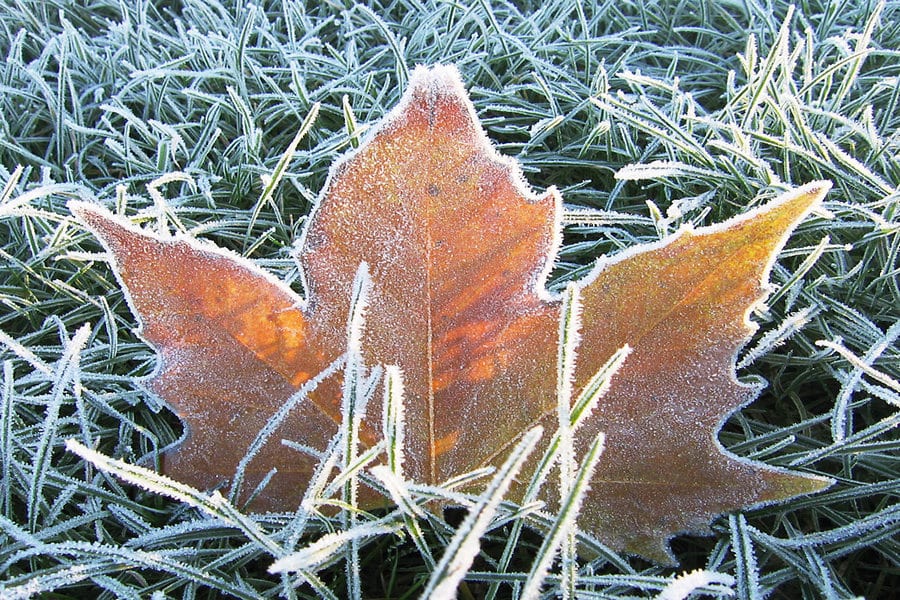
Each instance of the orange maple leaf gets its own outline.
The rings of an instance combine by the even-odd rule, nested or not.
[[[406,385],[406,474],[415,481],[435,483],[498,461],[533,425],[555,426],[560,299],[544,288],[561,239],[561,198],[554,188],[540,195],[530,191],[516,163],[492,149],[454,67],[417,68],[402,100],[362,146],[336,163],[304,233],[299,258],[306,285],[305,299],[242,257],[186,236],[151,234],[96,206],[73,202],[72,211],[101,239],[142,327],[142,335],[160,353],[160,366],[146,386],[172,406],[187,424],[188,434],[179,448],[165,456],[165,473],[204,489],[229,479],[259,431],[293,393],[344,354],[351,285],[362,262],[370,266],[371,285],[363,346],[366,363],[399,365]],[[757,388],[736,381],[735,354],[754,330],[747,314],[763,295],[768,269],[794,226],[822,199],[830,184],[819,182],[797,189],[748,214],[707,229],[684,228],[660,243],[639,246],[601,263],[578,285],[583,309],[573,389],[580,391],[616,351],[627,343],[633,349],[575,441],[582,448],[602,430],[607,444],[579,518],[579,525],[612,547],[668,562],[667,539],[679,531],[704,531],[715,514],[823,489],[827,480],[777,469],[733,456],[714,437],[726,417],[757,395]],[[248,483],[256,485],[273,466],[279,471],[253,506],[258,509],[295,509],[316,462],[273,441],[259,450],[247,470]],[[323,450],[339,427],[341,376],[325,378],[292,411],[276,435]],[[361,431],[362,444],[372,446],[381,432],[378,415],[366,418]]]

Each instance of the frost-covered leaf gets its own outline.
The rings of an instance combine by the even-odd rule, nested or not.
[[[402,102],[356,151],[337,162],[304,234],[298,256],[306,282],[306,299],[239,256],[180,234],[172,236],[142,230],[94,205],[73,202],[72,211],[101,239],[142,326],[142,336],[160,351],[160,367],[147,386],[177,410],[188,426],[187,439],[165,459],[165,473],[203,489],[229,480],[256,436],[296,391],[344,354],[352,283],[361,263],[367,263],[371,278],[362,348],[366,364],[397,364],[403,373],[403,477],[433,485],[487,465],[498,465],[535,425],[552,429],[557,417],[557,359],[561,300],[544,288],[561,236],[561,198],[555,190],[533,194],[515,163],[492,149],[454,68],[416,69]],[[607,445],[584,500],[579,524],[612,547],[669,561],[666,540],[679,531],[705,531],[714,514],[822,489],[828,481],[779,470],[731,456],[714,437],[727,415],[752,399],[757,391],[736,381],[733,360],[753,329],[746,316],[761,298],[769,266],[791,230],[825,194],[829,185],[821,181],[801,188],[741,217],[706,229],[683,228],[660,243],[638,247],[602,262],[578,285],[583,307],[577,360],[572,371],[575,397],[618,349],[630,345],[632,352],[574,439],[581,452],[604,431]],[[341,376],[335,373],[309,391],[243,468],[249,490],[274,467],[279,471],[254,505],[258,509],[295,509],[316,462],[277,443],[281,437],[324,450],[341,419]],[[378,411],[370,410],[358,429],[360,452],[377,444],[385,430]],[[540,450],[526,462],[521,482],[534,470]]]

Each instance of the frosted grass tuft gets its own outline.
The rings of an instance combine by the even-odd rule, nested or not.
[[[891,452],[898,421],[898,351],[896,339],[872,356],[898,318],[897,234],[900,107],[900,14],[894,3],[803,3],[789,16],[788,3],[699,3],[693,11],[656,3],[535,2],[459,4],[402,0],[379,9],[376,23],[365,9],[270,2],[255,6],[185,2],[177,14],[148,2],[66,6],[22,2],[3,12],[0,116],[0,359],[3,363],[3,508],[0,531],[3,594],[25,594],[28,589],[74,597],[123,594],[159,598],[202,594],[334,598],[331,580],[343,580],[343,562],[296,579],[263,571],[276,558],[231,526],[181,503],[133,489],[71,453],[52,452],[43,469],[43,506],[37,531],[28,534],[26,512],[34,457],[69,334],[91,322],[91,336],[80,354],[81,402],[68,386],[54,427],[56,440],[73,439],[109,457],[151,468],[181,431],[178,421],[139,390],[134,381],[152,371],[154,356],[133,336],[134,323],[92,240],[73,226],[63,205],[70,198],[115,206],[115,212],[153,223],[157,215],[146,184],[175,171],[190,175],[197,187],[174,181],[161,188],[177,224],[250,256],[299,290],[303,285],[289,250],[334,158],[396,102],[405,73],[413,64],[457,63],[492,138],[520,162],[533,187],[557,186],[565,199],[566,238],[550,286],[556,291],[590,270],[594,258],[656,239],[664,228],[723,220],[802,182],[824,178],[835,182],[824,214],[806,221],[771,273],[775,291],[753,316],[761,328],[744,355],[743,373],[768,380],[768,394],[730,420],[719,440],[744,455],[779,450],[766,460],[822,471],[841,481],[832,491],[782,507],[748,511],[743,534],[724,519],[713,524],[713,538],[680,538],[686,566],[733,576],[751,566],[732,552],[749,535],[762,591],[782,595],[883,598],[895,588],[898,524]],[[361,561],[383,565],[386,597],[419,592],[442,552],[453,528],[437,514],[409,522],[395,510],[390,525],[422,532],[414,550],[399,536],[361,539]],[[551,516],[510,507],[481,543],[484,562],[462,584],[485,585],[493,598],[517,595],[528,578],[518,558],[532,556],[538,545],[523,534],[525,520],[547,530]],[[340,444],[319,453],[320,469],[296,514],[251,517],[289,553],[312,543],[327,530],[342,531],[341,518],[318,512],[336,501],[323,496],[342,464]],[[578,541],[600,557],[580,563],[577,587],[582,595],[614,598],[655,595],[675,573],[619,557],[582,536]],[[411,507],[442,497],[469,506],[476,500],[459,486],[488,477],[483,470],[441,488],[402,481]],[[161,569],[134,555],[69,544],[98,538],[134,551],[178,551],[183,567]],[[617,171],[656,164],[679,166],[652,179],[616,180]],[[318,105],[318,116],[291,154],[291,142]],[[727,596],[726,589],[713,586],[694,595]],[[850,399],[836,412],[834,398],[844,388]],[[545,586],[560,586],[559,572],[550,571]],[[358,477],[379,484],[363,467]]]
[[[54,382],[52,394],[47,404],[46,415],[42,423],[40,439],[33,459],[27,506],[30,528],[33,532],[37,528],[43,497],[43,489],[47,474],[47,465],[57,437],[57,424],[62,403],[70,385],[74,387],[75,395],[80,393],[79,373],[81,353],[88,340],[90,329],[87,325],[80,327],[71,339],[64,343],[64,352],[54,373]]]
[[[426,599],[445,600],[455,598],[458,585],[465,576],[480,549],[480,540],[487,530],[491,523],[504,495],[543,433],[542,429],[538,427],[526,432],[494,476],[485,491],[479,498],[444,550],[442,557],[433,571],[423,592],[420,597]]]

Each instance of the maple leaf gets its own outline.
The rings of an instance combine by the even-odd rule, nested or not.
[[[172,406],[187,424],[186,440],[163,460],[165,473],[204,489],[228,481],[258,432],[292,394],[344,354],[351,285],[362,262],[372,270],[363,348],[366,363],[400,365],[406,386],[405,473],[413,480],[435,483],[498,461],[537,423],[552,427],[556,418],[557,361],[561,299],[544,288],[561,239],[561,198],[553,188],[540,195],[530,191],[517,165],[492,149],[454,67],[417,68],[402,101],[359,149],[336,163],[300,242],[299,261],[305,279],[306,299],[240,256],[186,236],[149,233],[97,206],[73,202],[71,209],[104,243],[146,339],[160,353],[160,365],[146,386]],[[579,525],[612,547],[668,562],[667,539],[679,531],[704,531],[718,513],[823,489],[829,482],[734,457],[714,437],[726,417],[757,395],[757,388],[736,381],[735,354],[754,330],[747,315],[763,295],[768,269],[793,227],[822,199],[830,184],[821,182],[800,188],[752,212],[708,229],[683,229],[659,243],[640,246],[600,263],[579,285],[583,311],[573,389],[577,391],[626,343],[633,349],[575,441],[582,448],[602,430],[607,445],[579,518]],[[247,483],[256,484],[273,468],[279,470],[253,508],[295,509],[316,462],[274,441],[260,448],[247,469]],[[324,378],[290,413],[276,436],[324,450],[340,423],[340,376]],[[381,431],[377,416],[368,417],[360,432],[363,445],[375,444]]]

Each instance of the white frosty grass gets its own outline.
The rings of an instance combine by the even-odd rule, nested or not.
[[[32,472],[29,488],[27,508],[30,528],[34,530],[37,526],[40,513],[38,504],[43,502],[43,487],[47,477],[50,454],[57,436],[57,424],[61,407],[69,386],[72,385],[76,396],[80,395],[80,361],[81,353],[88,339],[90,328],[84,324],[75,334],[71,340],[66,342],[64,352],[53,375],[54,384],[51,396],[47,404],[46,414],[42,424],[40,437],[32,464]],[[10,477],[10,472],[6,471],[3,476]]]
[[[387,466],[393,475],[402,477],[404,460],[405,420],[404,387],[402,370],[398,367],[393,365],[389,365],[385,367],[384,379],[385,377],[382,420],[383,428],[383,436],[388,449]]]
[[[639,164],[627,165],[618,170],[615,174],[616,180],[631,181],[636,181],[656,179],[664,179],[668,177],[688,175],[704,175],[709,176],[715,174],[707,170],[698,169],[687,164],[673,161],[654,161],[646,164]]]
[[[617,351],[589,381],[572,403],[572,382],[568,362],[575,360],[578,324],[577,289],[571,285],[566,293],[560,325],[560,352],[557,374],[559,385],[562,389],[558,403],[571,402],[571,407],[558,406],[559,429],[552,437],[530,480],[522,501],[523,507],[532,505],[548,481],[553,467],[568,456],[569,460],[576,461],[572,442],[577,429],[591,413],[609,387],[615,373],[624,363],[631,350],[627,345]],[[561,501],[559,513],[538,526],[545,534],[544,542],[534,556],[532,567],[526,582],[525,597],[537,595],[546,578],[549,567],[563,543],[569,545],[568,556],[563,557],[561,584],[562,594],[572,593],[576,585],[576,568],[574,552],[577,514],[585,494],[588,490],[590,477],[601,456],[604,439],[602,433],[592,443],[579,469],[560,470],[559,494]],[[516,550],[525,520],[519,519],[513,521],[499,564],[501,573],[507,569]],[[493,583],[488,594],[495,594],[499,587]]]
[[[540,596],[540,591],[558,550],[562,547],[561,586],[562,598],[573,598],[577,596],[576,583],[576,542],[575,533],[576,517],[587,492],[590,488],[589,482],[601,457],[605,438],[602,434],[597,436],[588,449],[580,466],[566,488],[560,490],[561,498],[559,509],[550,530],[544,533],[544,540],[537,554],[521,595],[522,600],[532,600]]]
[[[581,307],[579,287],[571,283],[564,292],[559,328],[557,370],[557,412],[560,455],[558,459],[559,471],[559,497],[563,500],[558,522],[553,533],[547,536],[535,562],[522,596],[528,599],[536,597],[555,553],[561,546],[562,599],[568,600],[574,596],[576,572],[575,519],[567,517],[572,512],[565,509],[571,505],[576,513],[584,496],[576,491],[576,477],[577,462],[574,451],[574,433],[571,416],[577,350],[581,343]],[[583,467],[588,470],[588,481],[602,449],[602,440],[596,440],[592,448],[594,460]],[[582,487],[587,490],[586,480]]]
[[[865,357],[858,357],[840,343],[823,340],[816,341],[816,345],[834,350],[855,367],[855,371],[845,384],[842,390],[842,401],[837,404],[843,408],[847,400],[843,398],[845,396],[849,397],[855,386],[859,384],[863,373],[900,394],[900,381],[876,369],[872,365],[900,335],[900,321],[891,326],[880,341],[872,346]],[[896,401],[890,401],[896,406],[900,406]]]
[[[740,597],[749,600],[761,600],[762,592],[760,588],[758,563],[752,542],[748,533],[746,519],[741,515],[730,515],[729,522],[733,537],[737,542],[733,548],[738,566],[736,574],[736,582]]]
[[[346,356],[342,355],[320,373],[303,384],[289,399],[285,401],[279,409],[267,422],[264,428],[258,433],[245,454],[239,462],[233,479],[229,496],[230,502],[235,503],[241,496],[242,486],[245,472],[250,463],[259,451],[269,440],[293,409],[300,403],[326,379],[334,375],[345,364]]]
[[[283,249],[290,247],[335,155],[352,146],[396,99],[414,64],[457,63],[502,154],[516,156],[530,181],[563,189],[568,234],[552,285],[557,292],[592,269],[593,257],[654,240],[682,226],[723,220],[796,185],[823,178],[835,183],[826,205],[830,220],[809,219],[772,270],[773,293],[755,315],[760,336],[743,355],[744,373],[765,373],[788,408],[783,423],[757,417],[753,407],[736,415],[720,438],[733,451],[781,464],[822,469],[841,480],[832,492],[715,523],[712,540],[682,539],[707,572],[684,575],[626,560],[580,535],[579,544],[601,557],[579,566],[578,590],[590,598],[730,596],[731,579],[743,595],[769,597],[787,583],[805,597],[851,598],[891,573],[900,526],[891,449],[899,421],[896,253],[900,111],[897,8],[893,3],[804,4],[700,3],[697,11],[666,12],[655,2],[634,4],[570,2],[460,4],[399,0],[378,13],[359,5],[337,14],[330,5],[287,2],[280,7],[192,2],[177,21],[150,3],[108,3],[96,14],[78,4],[18,3],[0,14],[5,45],[0,144],[0,337],[2,372],[0,539],[0,597],[27,598],[54,593],[76,597],[166,598],[207,594],[237,597],[338,597],[321,578],[345,569],[340,548],[320,571],[270,576],[264,570],[278,558],[219,516],[146,497],[61,447],[66,438],[128,465],[149,465],[179,433],[133,380],[152,371],[153,356],[130,335],[134,323],[95,249],[63,208],[67,199],[114,204],[116,214],[153,222],[158,216],[145,184],[176,171],[191,174],[195,187],[176,180],[160,187],[174,220],[194,234],[225,240],[295,287],[301,277]],[[394,454],[393,497],[405,500],[380,522],[362,513],[360,527],[388,526],[416,538],[414,576],[426,582],[453,528],[436,514],[417,508],[435,497],[470,507],[478,500],[458,487],[490,475],[470,472],[439,488],[404,480],[400,452]],[[244,515],[291,555],[332,533],[344,535],[340,518],[319,514],[338,473],[346,481],[340,443],[316,450],[285,442],[322,461],[295,515]],[[504,548],[499,562],[486,555],[489,572],[470,571],[465,580],[489,586],[487,598],[518,597],[529,575],[511,566],[535,551],[518,535],[527,521],[548,532],[554,516],[502,503],[485,539]],[[42,475],[32,469],[55,391],[63,394]],[[78,358],[79,377],[61,385],[74,335],[86,323],[93,325]],[[291,154],[293,138],[318,102],[319,119]],[[27,503],[33,481],[38,481],[37,528],[30,530]],[[804,391],[835,389],[845,396],[837,410],[832,398],[811,398]],[[402,536],[389,533],[384,544],[406,553]],[[561,585],[560,574],[551,569],[544,588]],[[810,523],[838,523],[820,531],[803,530]],[[379,537],[358,537],[365,553]],[[385,575],[403,576],[385,561]],[[122,60],[123,48],[140,62]]]

